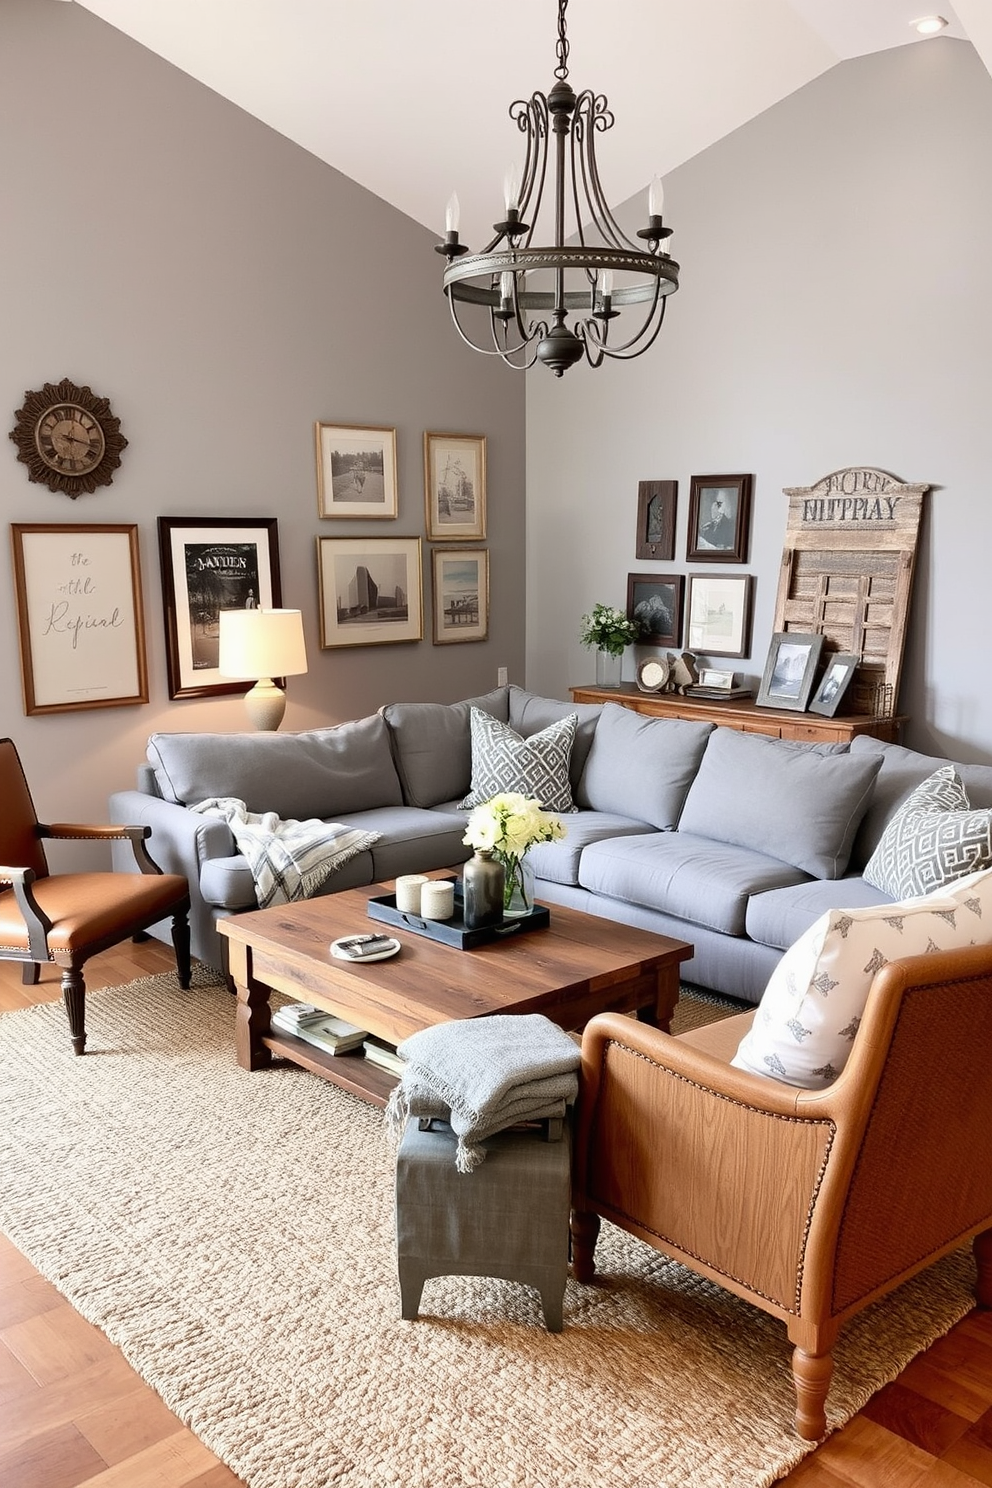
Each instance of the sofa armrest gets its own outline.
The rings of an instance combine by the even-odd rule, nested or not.
[[[210,859],[230,857],[238,851],[228,823],[187,811],[185,807],[135,791],[121,791],[110,796],[109,809],[111,820],[116,823],[137,824],[151,828],[147,846],[150,857],[163,872],[178,874],[186,878],[191,887],[198,885],[202,864]],[[122,853],[114,846],[114,867],[119,871],[134,871],[134,864],[130,853]]]

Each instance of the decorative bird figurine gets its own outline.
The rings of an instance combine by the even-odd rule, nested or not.
[[[675,657],[672,653],[668,653],[668,659],[670,666],[670,673],[668,686],[670,690],[684,695],[688,688],[698,682],[698,673],[693,654],[689,652],[683,652],[680,657]]]

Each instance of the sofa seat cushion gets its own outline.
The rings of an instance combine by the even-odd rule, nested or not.
[[[518,793],[535,798],[544,810],[557,813],[574,811],[569,767],[577,723],[577,715],[572,713],[525,739],[508,725],[473,707],[471,711],[472,775],[470,792],[460,803],[463,809],[471,809],[500,794]]]
[[[971,810],[969,799],[954,766],[949,764],[934,772],[912,792],[890,821],[864,871],[865,880],[893,898],[932,893],[966,874],[992,866],[992,809]]]
[[[388,704],[379,710],[388,727],[395,766],[401,782],[404,803],[427,810],[453,799],[460,800],[470,790],[472,761],[470,713],[473,706],[504,722],[508,721],[508,687],[501,687],[486,695],[450,704],[428,702]]]
[[[578,719],[569,770],[573,794],[581,777],[602,711],[602,704],[571,704],[531,693],[511,683],[508,690],[508,724],[525,739],[572,714]]]
[[[869,806],[857,835],[850,865],[859,870],[865,866],[880,841],[886,825],[913,790],[936,771],[949,763],[947,759],[923,754],[899,745],[888,743],[867,735],[857,735],[851,745],[851,754],[857,757],[873,757],[879,759],[880,767]],[[955,763],[955,767],[973,809],[992,807],[992,765]]]
[[[274,812],[283,820],[339,819],[342,812],[402,804],[402,791],[390,749],[388,730],[383,718],[376,715],[332,728],[295,733],[264,732],[227,734],[157,733],[151,736],[146,751],[164,799],[189,806],[212,797],[231,797],[244,801],[250,813]]]
[[[690,786],[698,770],[713,724],[682,720],[646,717],[616,703],[606,702],[600,716],[577,791],[577,804],[595,811],[617,813],[625,817],[643,820],[660,830],[675,830]]]
[[[748,901],[752,894],[802,881],[804,875],[794,867],[750,849],[681,832],[629,836],[590,844],[581,855],[578,883],[589,891],[679,917],[735,937],[744,935]]]
[[[731,1063],[740,1068],[809,1089],[825,1088],[835,1080],[848,1059],[875,974],[891,960],[992,941],[992,871],[970,875],[938,893],[861,909],[832,909],[822,916],[790,947],[769,979],[750,1032],[743,1039]],[[935,1047],[939,1047],[939,1030],[934,1030]]]
[[[855,756],[846,750],[837,753],[832,746],[809,745],[717,727],[709,737],[700,767],[690,787],[678,830],[750,848],[789,863],[815,878],[840,878],[845,873],[858,826],[868,806],[881,761],[873,756]]]
[[[848,875],[841,879],[825,880],[808,880],[801,883],[753,895],[748,903],[745,926],[748,937],[761,944],[785,951],[818,919],[828,910],[844,908],[868,908],[890,902],[891,896],[884,894],[857,875]]]
[[[579,884],[579,866],[582,854],[589,844],[607,839],[643,834],[650,825],[644,821],[609,813],[593,811],[579,811],[569,816],[565,825],[565,836],[561,840],[537,844],[529,850],[528,857],[538,880],[575,886]]]
[[[438,811],[404,807],[395,807],[349,813],[339,819],[344,825],[361,830],[381,833],[380,838],[371,848],[372,868],[371,881],[389,880],[403,873],[423,872],[459,864],[471,856],[471,850],[464,845],[465,820],[462,815],[448,816]]]

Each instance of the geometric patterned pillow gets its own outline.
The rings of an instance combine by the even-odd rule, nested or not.
[[[992,872],[962,879],[962,889],[864,909],[828,911],[790,947],[773,972],[760,1001],[751,1029],[743,1038],[731,1063],[738,1068],[804,1088],[821,1089],[833,1082],[847,1061],[875,973],[891,960],[969,945],[992,943]]]
[[[992,810],[971,810],[967,794],[952,764],[939,769],[913,791],[887,826],[862,875],[868,883],[897,899],[930,893],[971,872],[992,866]]]
[[[514,730],[482,710],[471,707],[472,775],[470,793],[460,803],[461,808],[470,809],[502,793],[517,792],[536,798],[543,810],[570,813],[576,810],[572,797],[569,768],[578,720],[578,714],[571,714],[525,739]]]

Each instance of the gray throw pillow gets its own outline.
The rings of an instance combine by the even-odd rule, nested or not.
[[[992,866],[992,810],[972,810],[966,791],[953,765],[949,764],[934,772],[913,791],[887,826],[862,875],[868,883],[897,899],[928,894],[965,875]]]
[[[544,810],[569,813],[576,810],[572,797],[569,767],[578,719],[574,713],[525,739],[504,723],[473,707],[471,711],[472,777],[470,793],[459,804],[464,809],[471,809],[498,794],[516,792],[536,798]]]

